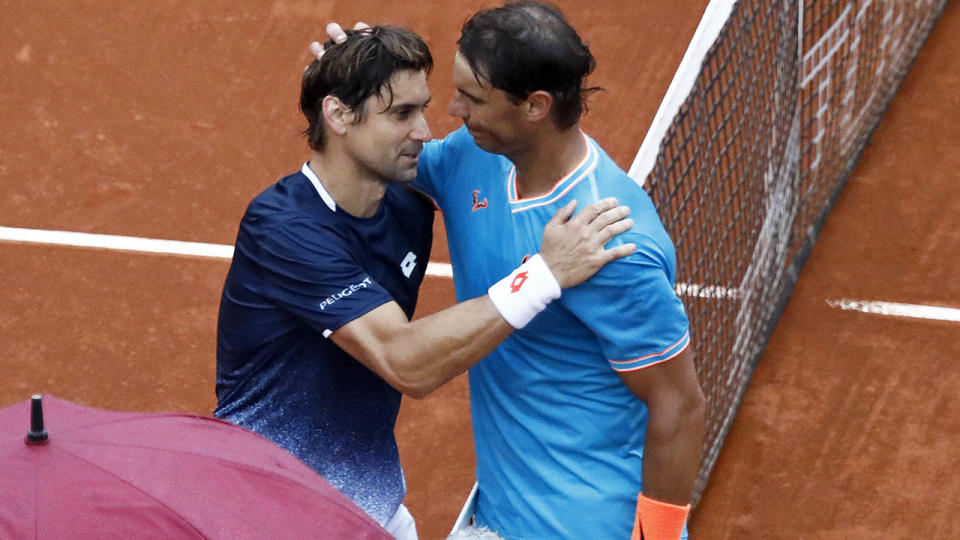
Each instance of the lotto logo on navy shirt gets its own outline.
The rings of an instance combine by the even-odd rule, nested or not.
[[[401,269],[405,277],[410,278],[411,275],[416,266],[416,255],[412,252],[408,252],[407,254],[401,263]]]

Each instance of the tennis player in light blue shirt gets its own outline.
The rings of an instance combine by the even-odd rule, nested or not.
[[[608,264],[587,282],[565,291],[562,296],[470,370],[470,390],[479,480],[478,521],[510,538],[541,538],[536,531],[561,531],[564,538],[600,538],[595,531],[610,530],[628,538],[642,476],[642,453],[648,411],[617,374],[674,359],[689,343],[688,319],[672,287],[676,254],[646,193],[621,171],[593,140],[583,135],[587,151],[584,159],[547,194],[527,199],[517,197],[514,166],[505,157],[480,150],[464,127],[440,142],[428,143],[422,155],[416,186],[435,199],[445,218],[458,302],[485,294],[491,285],[539,249],[543,224],[561,207],[574,198],[581,207],[611,194],[630,209],[635,226],[613,242],[634,242],[639,248],[634,255]]]
[[[448,111],[463,120],[465,126],[440,141],[429,142],[421,155],[415,187],[432,197],[444,215],[458,301],[483,295],[496,281],[539,249],[543,225],[558,209],[575,199],[579,208],[610,195],[632,210],[633,228],[611,242],[634,242],[637,252],[607,265],[585,283],[570,289],[474,367],[469,373],[478,483],[476,521],[507,539],[626,539],[642,530],[646,540],[686,537],[685,524],[702,442],[704,399],[694,370],[687,315],[674,290],[676,254],[647,194],[578,126],[586,92],[581,83],[594,66],[593,56],[559,12],[543,4],[526,2],[478,12],[463,27],[453,70],[457,90]]]

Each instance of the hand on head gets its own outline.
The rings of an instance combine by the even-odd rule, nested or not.
[[[326,27],[326,31],[328,38],[336,43],[340,43],[346,40],[347,36],[341,25],[335,22],[331,22]],[[324,52],[323,43],[316,41],[309,43],[309,49],[311,53],[316,59],[320,59]],[[353,26],[352,30],[362,30],[370,27],[367,23],[360,21]]]

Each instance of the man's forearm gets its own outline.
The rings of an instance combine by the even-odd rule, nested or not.
[[[673,415],[658,414],[656,410],[650,411],[650,420],[644,445],[643,470],[643,492],[645,496],[673,504],[684,505],[689,503],[699,468],[704,431],[704,420],[702,403],[692,402]]]
[[[689,514],[691,494],[695,483],[699,466],[700,450],[704,434],[704,404],[701,392],[693,392],[665,407],[661,404],[651,406],[644,449],[643,468],[643,491],[638,494],[635,519],[631,540],[677,540],[681,537]]]
[[[461,373],[483,358],[512,333],[514,329],[500,314],[488,296],[484,295],[409,323],[405,330],[396,332],[383,341],[384,363],[393,374],[394,386],[412,397],[421,398]]]

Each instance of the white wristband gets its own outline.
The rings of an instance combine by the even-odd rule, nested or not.
[[[491,300],[505,320],[516,329],[521,329],[553,300],[561,296],[560,286],[546,263],[537,253],[507,276],[490,287],[487,292]]]

